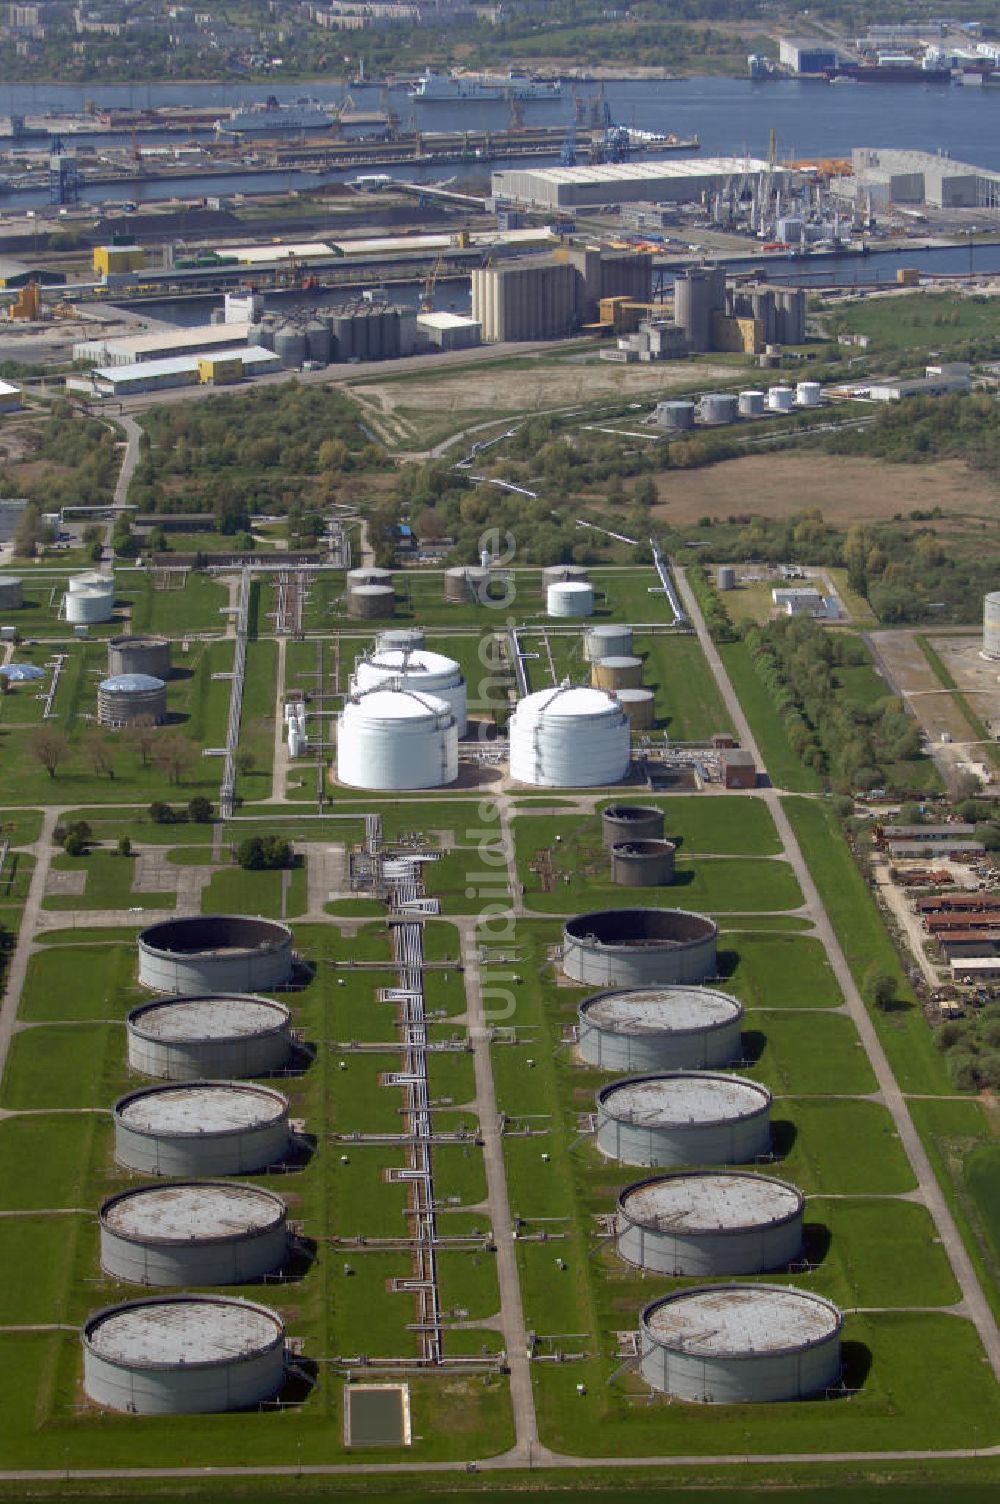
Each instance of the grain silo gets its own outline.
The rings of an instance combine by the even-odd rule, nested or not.
[[[654,1177],[630,1186],[619,1194],[616,1221],[616,1252],[627,1263],[652,1273],[674,1278],[695,1277],[745,1276],[785,1266],[801,1258],[805,1199],[799,1189],[784,1181],[746,1171],[682,1171]]]
[[[528,695],[518,702],[509,723],[510,779],[527,784],[551,787],[586,787],[618,782],[627,775],[630,758],[629,723],[617,702],[601,690],[565,685]]]
[[[22,608],[23,604],[23,580],[19,577],[7,575],[0,577],[0,609],[6,610]]]
[[[351,684],[351,693],[360,693],[377,688],[397,688],[433,696],[446,702],[454,714],[459,738],[467,732],[467,687],[459,664],[451,658],[422,648],[416,649],[403,648],[384,650],[358,662]]]
[[[143,929],[138,936],[139,982],[157,992],[187,995],[249,993],[276,989],[291,980],[293,969],[292,933],[286,925],[274,920],[233,915],[192,915],[162,920]]]
[[[578,1046],[581,1060],[605,1070],[627,1071],[700,1070],[725,1065],[740,1056],[743,1007],[733,996],[707,988],[669,987],[607,991],[588,997],[578,1009]]]
[[[612,623],[591,625],[584,632],[584,659],[592,663],[610,657],[630,656],[632,654],[633,632],[631,625]]]
[[[251,995],[212,995],[171,997],[144,1004],[130,1011],[126,1021],[129,1068],[148,1076],[168,1080],[189,1080],[257,1077],[285,1068],[293,1047],[289,1010],[282,1003]]]
[[[649,729],[655,727],[655,696],[653,691],[645,688],[625,688],[617,691],[618,703],[628,719],[631,730],[636,731]]]
[[[277,328],[274,334],[273,351],[278,357],[284,369],[300,369],[307,356],[307,344],[305,330],[294,323],[288,322]]]
[[[794,404],[794,390],[789,386],[779,385],[770,388],[767,395],[767,405],[769,410],[784,413],[790,413]]]
[[[130,726],[138,723],[159,725],[165,720],[167,711],[166,685],[162,679],[143,673],[125,673],[112,676],[100,682],[97,692],[97,720],[100,725],[110,727]],[[82,599],[79,595],[72,599]]]
[[[192,1084],[173,1084],[148,1087],[120,1098],[114,1108],[114,1156],[119,1165],[148,1174],[185,1178],[252,1173],[281,1162],[289,1148],[288,1101],[280,1092],[257,1084],[209,1081]]]
[[[369,620],[390,618],[395,612],[395,594],[391,585],[361,585],[347,593],[347,616],[353,619]]]
[[[729,424],[735,421],[739,414],[738,397],[733,393],[706,393],[700,398],[699,415],[703,423],[717,425]]]
[[[993,591],[984,596],[984,618],[982,655],[989,659],[1000,659],[1000,591]]]
[[[663,811],[655,806],[628,804],[610,804],[602,812],[602,839],[604,846],[609,848],[620,843],[641,840],[654,840],[663,838],[665,820]]]
[[[546,588],[546,608],[548,616],[554,618],[581,618],[591,616],[594,610],[594,591],[592,585],[585,581],[570,580],[554,583]]]
[[[766,395],[762,390],[749,389],[740,392],[738,398],[738,407],[740,415],[747,418],[754,418],[764,416],[766,409]]]
[[[171,674],[171,643],[166,637],[120,635],[108,639],[108,676],[141,674],[165,680]]]
[[[702,982],[717,975],[716,951],[717,925],[707,916],[679,909],[643,908],[624,908],[594,911],[574,916],[563,926],[562,967],[569,980],[602,988],[640,988],[648,985]]]
[[[841,1366],[841,1313],[832,1303],[817,1295],[789,1286],[753,1284],[681,1289],[652,1302],[641,1314],[642,1376],[654,1389],[676,1399],[717,1404],[769,1403],[821,1396],[839,1381]]]
[[[280,1316],[263,1306],[229,1297],[206,1295],[157,1296],[107,1308],[90,1316],[83,1327],[84,1389],[92,1403],[132,1415],[171,1415],[209,1413],[248,1408],[274,1397],[284,1381],[285,1330]]]
[[[592,663],[591,674],[591,682],[594,687],[610,691],[617,691],[624,688],[642,688],[643,663],[641,658],[631,655],[605,657]]]
[[[663,1168],[747,1163],[770,1151],[771,1092],[757,1082],[735,1075],[690,1071],[623,1078],[603,1088],[597,1095],[596,1145],[605,1155],[622,1163]]]
[[[674,843],[664,840],[647,840],[616,843],[611,849],[611,881],[616,886],[636,888],[665,886],[673,882],[676,850]]]
[[[283,1200],[273,1192],[257,1185],[205,1180],[137,1186],[106,1199],[99,1210],[101,1268],[114,1278],[149,1286],[208,1286],[255,1282],[282,1267],[288,1255],[287,1209]]]
[[[352,696],[346,702],[337,722],[337,779],[348,786],[383,791],[436,788],[455,782],[458,775],[458,729],[452,709],[443,699],[409,690],[375,689]]]

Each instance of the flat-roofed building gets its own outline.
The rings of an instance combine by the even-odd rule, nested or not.
[[[772,166],[764,159],[745,157],[707,157],[613,163],[588,166],[505,169],[492,174],[492,197],[553,210],[641,201],[678,202],[697,200],[703,193],[723,192],[752,177],[767,176],[775,189],[789,187],[795,175],[788,169]]]

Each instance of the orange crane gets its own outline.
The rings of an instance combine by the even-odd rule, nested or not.
[[[423,293],[420,302],[420,312],[432,312],[434,308],[434,294],[437,280],[444,268],[445,264],[443,251],[438,257],[432,269],[425,280]]]

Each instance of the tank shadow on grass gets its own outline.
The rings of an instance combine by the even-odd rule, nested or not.
[[[842,1341],[841,1354],[841,1379],[844,1389],[843,1398],[850,1398],[852,1393],[863,1388],[871,1371],[873,1356],[871,1349],[863,1342],[850,1339]]]
[[[771,1154],[775,1160],[782,1160],[788,1157],[796,1143],[798,1132],[796,1125],[789,1120],[779,1119],[771,1119]]]
[[[741,1050],[738,1062],[733,1062],[746,1067],[750,1067],[759,1063],[762,1057],[767,1044],[767,1036],[759,1030],[752,1029],[741,1032]]]
[[[716,956],[716,971],[719,978],[724,980],[733,975],[739,963],[740,955],[738,951],[729,949],[718,949]]]
[[[805,1222],[803,1226],[803,1238],[801,1260],[814,1267],[822,1265],[828,1257],[833,1241],[832,1233],[826,1224]]]

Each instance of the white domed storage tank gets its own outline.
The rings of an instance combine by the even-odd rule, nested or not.
[[[75,625],[85,625],[102,623],[113,619],[115,599],[113,588],[111,591],[90,587],[68,592],[65,598],[65,614],[67,623]]]
[[[280,1391],[284,1376],[285,1329],[280,1316],[263,1306],[229,1297],[178,1295],[153,1297],[108,1308],[91,1315],[83,1327],[85,1393],[97,1405],[134,1415],[168,1415],[213,1413],[255,1406]]]
[[[167,714],[166,685],[162,679],[143,673],[121,673],[105,679],[97,687],[97,719],[99,725],[110,727],[130,726],[140,722],[161,725]],[[79,594],[71,599],[76,601],[86,598]]]
[[[743,1007],[733,996],[708,988],[670,987],[602,992],[583,1000],[578,1011],[578,1049],[583,1061],[605,1070],[645,1072],[708,1069],[725,1065],[740,1056]]]
[[[199,1181],[146,1185],[127,1190],[104,1200],[99,1213],[101,1266],[109,1275],[132,1283],[153,1286],[210,1286],[255,1282],[281,1267],[288,1255],[287,1209],[283,1200],[273,1192],[256,1185],[219,1181]]]
[[[791,387],[780,385],[769,388],[767,400],[768,408],[772,411],[786,413],[792,410],[794,402],[794,392]]]
[[[770,1150],[771,1092],[757,1082],[733,1075],[704,1072],[675,1072],[621,1079],[602,1089],[597,1096],[596,1146],[607,1156],[625,1164],[670,1167],[747,1163]]]
[[[801,1256],[805,1199],[797,1188],[781,1180],[745,1171],[682,1171],[633,1184],[619,1194],[616,1221],[616,1252],[625,1262],[652,1273],[674,1278],[744,1276],[784,1267]]]
[[[984,596],[983,656],[989,659],[1000,659],[1000,591],[993,591]]]
[[[171,997],[144,1004],[127,1014],[128,1067],[151,1077],[175,1081],[258,1077],[283,1068],[288,1062],[292,1047],[290,1011],[283,1005],[261,996],[212,994],[203,996]]]
[[[72,594],[93,589],[100,590],[106,593],[113,588],[113,576],[94,571],[86,571],[74,576],[70,577],[67,583],[68,592]]]
[[[113,1110],[116,1162],[147,1174],[186,1178],[252,1173],[282,1160],[289,1146],[288,1101],[281,1093],[260,1085],[219,1081],[185,1085],[160,1085],[133,1092],[119,1099]]]
[[[632,655],[633,631],[631,625],[617,624],[595,624],[586,629],[584,635],[584,657],[587,662],[593,663],[609,657],[626,657]]]
[[[779,1402],[821,1395],[840,1378],[842,1313],[830,1302],[817,1295],[789,1286],[753,1284],[681,1289],[645,1307],[641,1315],[642,1377],[656,1390],[676,1399],[705,1403],[732,1404]]]
[[[813,381],[802,381],[797,384],[795,401],[798,406],[807,407],[812,407],[820,405],[821,399],[821,384]]]
[[[441,698],[404,689],[373,689],[348,699],[337,722],[337,780],[351,787],[387,791],[443,787],[455,781],[458,775],[458,728],[450,706]]]
[[[568,979],[599,988],[642,988],[650,985],[698,983],[716,976],[717,925],[710,917],[678,908],[646,908],[601,909],[571,917],[563,927],[562,966]]]
[[[594,610],[594,587],[588,582],[575,580],[554,583],[546,588],[546,608],[548,616],[552,618],[579,618],[591,616]]]
[[[569,564],[560,564],[545,567],[542,572],[542,584],[543,592],[547,592],[549,586],[553,584],[570,581],[586,582],[588,578],[588,571],[586,567]]]
[[[192,915],[161,920],[138,933],[139,982],[157,992],[192,996],[206,994],[254,993],[279,987],[291,979],[294,963],[291,930],[279,921],[235,915]]]
[[[586,787],[619,782],[628,772],[630,757],[629,722],[617,701],[601,690],[566,685],[528,695],[519,701],[509,723],[510,778],[526,784],[550,787]]]
[[[438,698],[448,704],[455,718],[458,736],[463,737],[467,730],[467,687],[459,663],[448,657],[423,648],[415,649],[386,649],[370,659],[362,659],[357,665],[351,687],[352,693],[359,693],[378,688],[394,688],[413,691]]]

